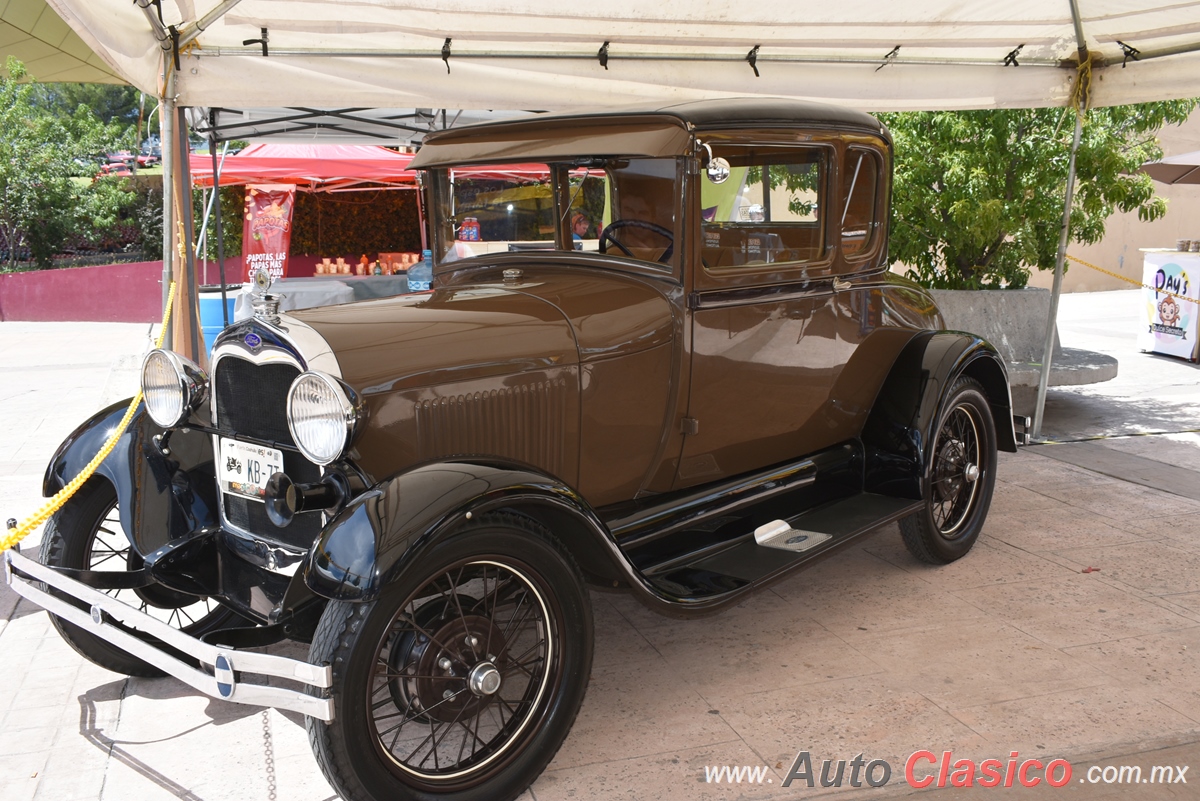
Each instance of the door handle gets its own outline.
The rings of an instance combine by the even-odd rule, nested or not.
[[[832,282],[832,286],[835,291],[842,291],[850,289],[853,287],[853,283],[835,277]]]

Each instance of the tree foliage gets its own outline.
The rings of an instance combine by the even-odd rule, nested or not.
[[[104,84],[74,83],[35,83],[32,99],[36,105],[57,116],[70,116],[81,106],[90,110],[97,119],[106,124],[135,125],[139,114],[139,91],[131,86]]]
[[[934,288],[1018,288],[1027,285],[1031,267],[1053,269],[1059,239],[1075,111],[1060,108],[896,113],[878,115],[891,129],[895,142],[895,182],[890,253],[893,259],[911,266],[917,281]],[[1155,133],[1165,125],[1182,123],[1198,103],[1194,99],[1088,110],[1077,158],[1075,195],[1070,218],[1070,240],[1091,245],[1103,237],[1107,219],[1117,211],[1137,213],[1142,221],[1156,220],[1166,213],[1166,201],[1156,196],[1152,179],[1136,170],[1142,163],[1163,157]]]
[[[76,106],[72,111],[52,110],[38,103],[39,89],[33,84],[20,82],[27,74],[22,64],[10,57],[7,64],[8,77],[0,76],[0,264],[12,265],[17,260],[30,255],[42,267],[50,266],[52,256],[73,231],[99,232],[114,221],[130,194],[108,180],[82,186],[71,178],[91,175],[96,171],[91,156],[112,148],[121,138],[123,126],[104,124],[85,106]]]

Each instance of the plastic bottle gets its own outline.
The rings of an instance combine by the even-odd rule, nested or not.
[[[408,291],[413,292],[426,291],[430,289],[432,278],[432,252],[428,249],[423,251],[421,260],[408,269]]]

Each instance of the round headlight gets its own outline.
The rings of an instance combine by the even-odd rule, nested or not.
[[[182,423],[190,413],[206,399],[208,388],[208,377],[198,365],[174,352],[161,349],[149,351],[143,361],[141,372],[141,386],[147,411],[154,422],[165,429]]]
[[[319,465],[325,465],[338,459],[350,443],[359,414],[358,405],[341,383],[332,377],[318,372],[305,372],[294,380],[288,393],[287,416],[289,430],[296,445],[307,459]]]

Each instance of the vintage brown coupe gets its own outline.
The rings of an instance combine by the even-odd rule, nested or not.
[[[539,775],[565,739],[583,699],[594,651],[588,586],[624,589],[663,613],[699,613],[718,609],[894,520],[916,558],[942,564],[966,555],[980,533],[993,491],[997,449],[1017,448],[1005,368],[992,347],[973,335],[946,331],[929,295],[886,269],[892,148],[887,130],[866,114],[797,102],[746,99],[589,114],[558,114],[429,135],[413,166],[422,169],[436,266],[433,291],[279,315],[277,297],[259,295],[254,319],[234,324],[219,336],[208,375],[176,353],[153,350],[142,365],[145,405],[111,457],[48,525],[40,562],[12,553],[7,562],[13,587],[50,610],[63,637],[87,659],[129,675],[173,675],[211,696],[304,712],[314,752],[331,784],[347,799],[512,799]],[[82,469],[123,411],[113,406],[84,423],[60,448],[45,474],[45,493],[54,493]],[[312,643],[307,662],[251,649],[286,639]]]

